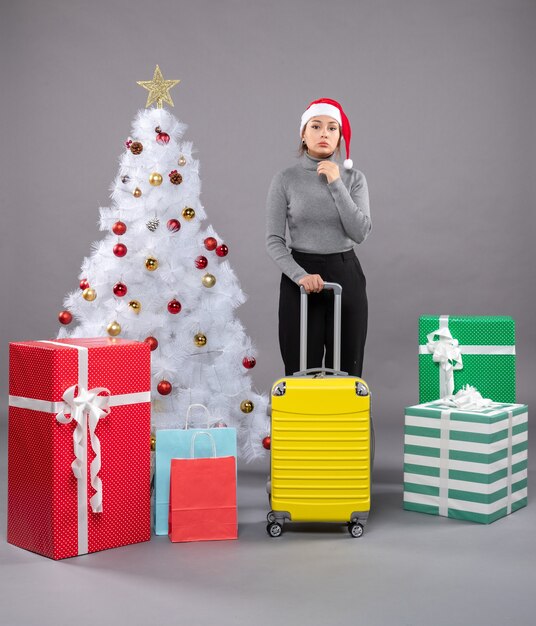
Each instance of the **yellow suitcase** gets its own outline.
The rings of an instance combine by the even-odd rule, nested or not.
[[[273,537],[280,537],[285,521],[305,522],[309,521],[347,523],[351,537],[361,537],[370,510],[371,460],[373,449],[373,434],[370,413],[370,394],[365,380],[340,372],[340,336],[341,286],[336,283],[325,283],[325,288],[334,290],[334,369],[306,369],[307,321],[307,294],[301,286],[300,371],[291,376],[276,381],[272,387],[271,410],[271,476],[269,488],[271,510],[268,514],[268,534]]]

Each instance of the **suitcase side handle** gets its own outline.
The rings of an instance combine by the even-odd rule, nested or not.
[[[340,368],[341,342],[341,315],[342,287],[339,283],[325,282],[323,289],[334,291],[334,337],[333,360],[333,369],[339,372]],[[300,285],[301,300],[300,313],[300,372],[307,371],[307,339],[308,317],[308,304],[307,293],[303,285]]]

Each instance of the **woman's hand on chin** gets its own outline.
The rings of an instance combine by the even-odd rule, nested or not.
[[[320,161],[317,167],[317,171],[318,175],[325,175],[327,179],[328,184],[333,182],[339,178],[340,178],[340,173],[339,169],[338,164],[332,161]]]

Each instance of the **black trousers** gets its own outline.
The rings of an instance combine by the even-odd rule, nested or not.
[[[364,350],[367,332],[368,306],[366,291],[366,280],[359,262],[353,251],[325,255],[304,253],[293,251],[292,255],[299,265],[310,274],[319,274],[325,282],[336,282],[342,285],[341,340],[341,369],[349,374],[361,377],[362,373]],[[333,291],[325,291],[308,295],[308,321],[307,368],[321,367],[325,356],[325,367],[333,368]],[[284,274],[281,278],[279,308],[279,342],[287,376],[299,371],[300,325],[300,287]]]

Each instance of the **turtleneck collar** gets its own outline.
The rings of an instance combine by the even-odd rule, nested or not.
[[[316,158],[312,156],[305,152],[301,158],[301,162],[304,168],[311,171],[316,171],[319,162],[325,160],[336,162],[335,152],[328,157],[324,158]]]

